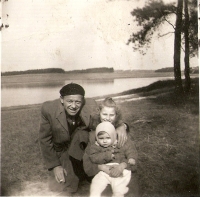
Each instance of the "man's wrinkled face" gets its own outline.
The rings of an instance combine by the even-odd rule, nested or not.
[[[69,115],[74,116],[79,112],[84,102],[84,97],[81,95],[69,95],[62,97],[61,95],[60,99],[62,104],[63,102],[64,107],[66,111]]]

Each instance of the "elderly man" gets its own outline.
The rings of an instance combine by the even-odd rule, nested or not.
[[[79,145],[75,146],[73,144],[73,151],[69,151],[70,145],[77,131],[83,131],[83,136],[85,132],[90,130],[89,126],[91,121],[91,116],[92,112],[96,109],[96,102],[92,99],[84,99],[85,93],[84,89],[80,85],[73,83],[61,87],[60,94],[60,99],[45,102],[42,106],[41,113],[41,121],[39,133],[39,137],[41,149],[45,164],[50,173],[49,180],[49,186],[51,190],[55,191],[60,192],[60,195],[70,195],[77,191],[79,180],[83,180],[86,176],[83,167],[82,157],[84,152]],[[120,126],[118,130],[120,134],[120,138],[122,143],[123,144],[127,137],[126,135],[126,131],[124,126]],[[73,156],[73,152],[75,156],[78,154],[81,159],[77,159],[77,157]]]

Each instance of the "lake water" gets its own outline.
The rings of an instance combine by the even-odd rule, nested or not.
[[[52,100],[60,97],[59,91],[63,85],[43,86],[36,86],[32,87],[28,86],[20,86],[15,87],[1,87],[1,107],[6,107],[24,105],[33,104],[37,104],[42,103],[48,100]],[[108,80],[73,80],[74,83],[78,83],[84,87],[86,93],[85,97],[93,97],[106,95],[110,94],[119,93],[124,91],[141,87],[146,86],[150,84],[159,80],[163,80],[172,79],[172,77],[158,77],[156,78],[127,78]],[[63,84],[64,85],[72,82],[70,80],[66,80]]]

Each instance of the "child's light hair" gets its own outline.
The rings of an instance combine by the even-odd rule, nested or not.
[[[106,97],[108,98],[105,98],[101,104],[99,106],[99,111],[100,111],[105,107],[111,107],[115,109],[115,113],[118,114],[119,114],[119,110],[115,102],[111,97]]]

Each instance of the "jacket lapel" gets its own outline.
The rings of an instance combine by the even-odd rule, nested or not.
[[[68,126],[66,118],[65,110],[62,104],[61,105],[61,101],[58,106],[58,109],[56,113],[56,117],[57,119],[60,123],[65,129],[66,130],[68,131]]]
[[[90,122],[90,116],[87,111],[82,109],[81,113],[80,114],[81,117],[86,126],[87,128]]]

